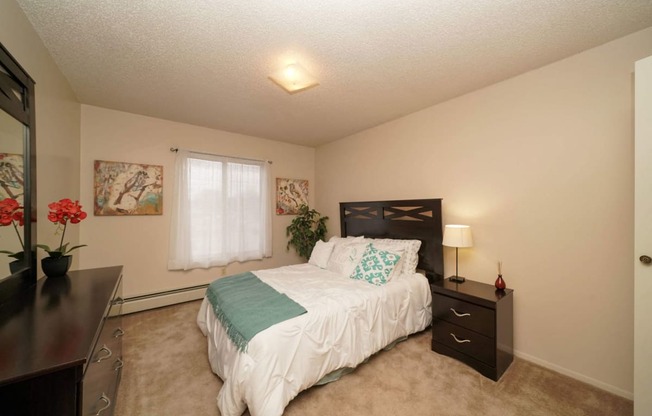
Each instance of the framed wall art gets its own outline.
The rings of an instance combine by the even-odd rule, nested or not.
[[[308,180],[295,179],[277,178],[276,181],[276,215],[294,215],[298,214],[298,210],[301,205],[308,205]]]
[[[23,154],[0,153],[0,201],[9,198],[15,199],[21,202],[24,192],[23,161]]]
[[[163,166],[122,162],[95,160],[94,165],[94,214],[100,216],[139,215],[161,215],[163,211]]]

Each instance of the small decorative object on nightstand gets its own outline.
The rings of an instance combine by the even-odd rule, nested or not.
[[[456,259],[456,268],[454,276],[449,277],[449,280],[458,283],[463,283],[466,279],[458,275],[458,248],[472,247],[473,244],[471,231],[469,225],[446,225],[444,231],[442,245],[450,247],[455,247]]]
[[[506,284],[503,278],[502,277],[502,263],[500,260],[498,263],[498,276],[495,282],[495,287],[499,290],[503,290],[506,288]]]
[[[513,289],[497,290],[492,285],[468,280],[463,285],[447,280],[439,280],[431,285],[433,322],[432,327],[432,351],[452,357],[465,363],[490,379],[497,381],[513,361]]]

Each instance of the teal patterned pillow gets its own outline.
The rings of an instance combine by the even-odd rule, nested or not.
[[[377,285],[381,285],[385,284],[389,281],[393,269],[400,259],[400,255],[384,250],[379,250],[371,244],[368,244],[360,261],[353,272],[350,277],[357,280],[365,280],[370,283]]]

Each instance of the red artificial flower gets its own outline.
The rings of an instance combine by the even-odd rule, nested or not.
[[[72,224],[77,224],[87,217],[87,213],[83,211],[79,201],[73,201],[67,198],[51,203],[48,206],[50,210],[47,219],[54,223],[58,223],[65,226],[69,220]]]
[[[0,201],[0,224],[3,226],[10,225],[12,221],[12,218],[15,212],[22,208],[18,202],[15,199],[9,198]]]
[[[18,201],[12,198],[6,198],[0,202],[0,226],[6,226],[13,225],[14,228],[17,235],[23,251],[15,253],[5,250],[1,250],[0,253],[8,254],[10,257],[19,258],[22,256],[22,252],[24,252],[24,244],[20,233],[18,230],[18,226],[24,226],[24,216],[23,207],[18,202]]]
[[[63,244],[66,228],[69,222],[73,224],[77,224],[87,217],[87,213],[83,211],[79,201],[73,201],[67,198],[65,198],[58,201],[48,204],[49,212],[47,217],[49,221],[60,226],[63,226],[62,235],[59,247],[55,249],[51,249],[45,245],[38,245],[38,247],[43,248],[52,257],[58,257],[63,256],[75,249],[86,245],[80,245],[67,249],[68,243]]]
[[[24,212],[21,210],[14,212],[13,216],[12,217],[14,221],[17,221],[19,226],[24,226]]]

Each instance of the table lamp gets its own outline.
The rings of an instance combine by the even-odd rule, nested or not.
[[[459,276],[458,271],[458,248],[472,247],[473,244],[470,226],[466,225],[454,225],[446,225],[445,227],[442,245],[450,247],[455,247],[456,253],[456,270],[454,276],[449,277],[449,280],[454,282],[461,283],[465,281],[464,277]]]

